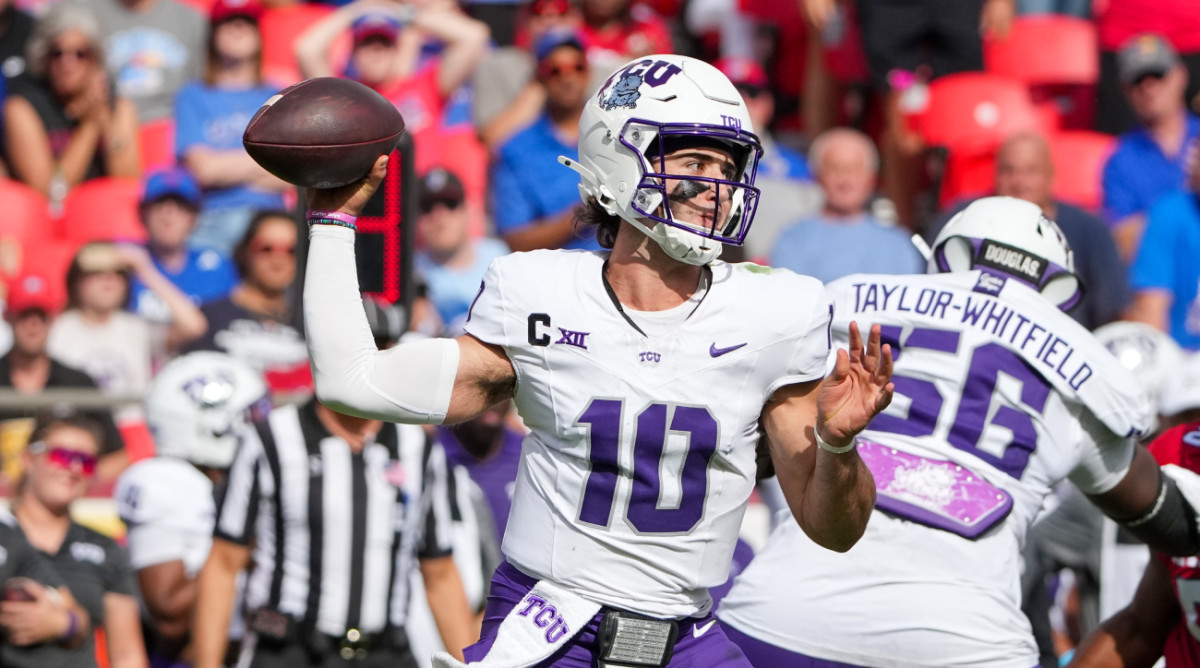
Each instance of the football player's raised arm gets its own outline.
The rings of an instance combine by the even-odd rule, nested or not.
[[[850,325],[850,350],[838,350],[835,367],[824,379],[785,386],[778,390],[764,409],[763,421],[779,481],[793,515],[806,534],[815,542],[829,550],[848,551],[864,532],[875,500],[874,478],[853,447],[855,436],[890,403],[893,387],[891,383],[892,364],[890,347],[881,344],[879,326],[873,328],[865,350],[856,323]]]
[[[432,339],[400,344],[384,352],[377,349],[361,304],[354,253],[354,230],[333,224],[312,224],[304,296],[304,319],[317,396],[326,406],[347,414],[401,423],[436,424],[466,420],[511,395],[516,373],[501,349],[464,336],[460,340]],[[386,173],[387,158],[383,155],[366,181],[333,190],[309,190],[309,209],[356,216]]]
[[[1180,609],[1174,599],[1168,572],[1162,562],[1152,555],[1132,602],[1126,607],[1104,622],[1087,637],[1076,651],[1070,667],[1081,668],[1151,668],[1162,655],[1165,643],[1170,632],[1179,621]]]

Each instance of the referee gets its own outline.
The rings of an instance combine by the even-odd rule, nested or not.
[[[314,399],[303,405],[279,408],[245,435],[219,496],[213,546],[200,577],[194,634],[195,668],[220,668],[224,657],[237,573],[252,565],[245,592],[247,633],[238,666],[258,668],[417,666],[404,629],[413,569],[419,566],[443,643],[457,651],[474,640],[471,617],[450,549],[453,491],[443,452],[419,426],[389,424],[337,414]],[[386,347],[399,337],[386,318],[372,317],[378,345]],[[368,314],[377,315],[378,305],[367,301]]]

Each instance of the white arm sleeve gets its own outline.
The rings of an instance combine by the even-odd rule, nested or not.
[[[447,413],[459,361],[458,343],[448,339],[432,339],[402,344],[383,352],[377,350],[363,309],[357,280],[354,247],[355,232],[350,229],[328,225],[312,225],[304,293],[304,320],[317,397],[324,404],[342,413],[394,422],[422,424],[442,424]]]

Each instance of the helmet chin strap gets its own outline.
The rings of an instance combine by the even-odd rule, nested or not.
[[[716,259],[723,249],[723,244],[666,224],[660,223],[648,227],[640,218],[626,218],[626,220],[660,246],[667,255],[679,261],[696,266],[704,266]]]

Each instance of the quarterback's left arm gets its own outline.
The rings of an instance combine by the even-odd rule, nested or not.
[[[853,447],[855,436],[890,403],[893,390],[890,346],[881,344],[879,326],[873,327],[865,351],[857,325],[851,322],[849,351],[838,349],[835,367],[823,380],[792,384],[779,389],[764,408],[762,419],[779,481],[793,515],[804,532],[816,543],[828,549],[844,552],[850,549],[862,535],[874,505],[875,491],[873,477]]]

